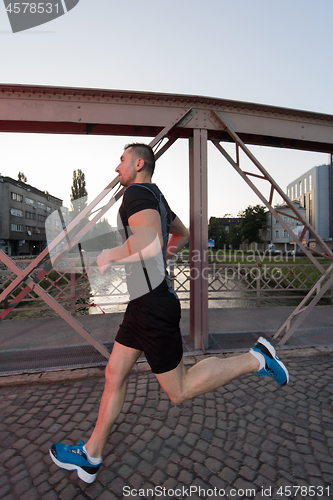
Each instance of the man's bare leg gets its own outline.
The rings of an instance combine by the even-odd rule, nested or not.
[[[109,361],[106,368],[105,377],[105,385],[100,405],[98,417],[94,430],[89,440],[85,445],[88,452],[91,457],[101,457],[105,445],[109,437],[113,425],[122,409],[125,398],[127,386],[127,378],[132,368],[142,353],[141,351],[127,347],[115,342]]]
[[[210,357],[197,363],[187,371],[182,360],[174,370],[161,374],[155,374],[163,390],[173,402],[178,403],[188,400],[204,393],[212,391],[238,377],[253,372],[257,372],[261,366],[259,362],[250,352],[242,355],[226,358],[222,358]]]

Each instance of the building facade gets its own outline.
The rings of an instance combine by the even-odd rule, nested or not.
[[[301,207],[305,208],[305,215],[307,220],[331,249],[333,233],[332,229],[333,213],[333,166],[332,155],[330,155],[328,164],[314,167],[304,174],[296,179],[287,186],[287,194],[291,201],[295,200],[299,201]],[[309,234],[309,246],[316,249],[316,244]]]
[[[38,255],[47,245],[46,228],[47,224],[52,224],[51,232],[57,232],[62,230],[62,218],[66,225],[68,224],[68,209],[62,206],[62,200],[41,191],[21,181],[15,180],[9,177],[0,176],[0,245],[2,250],[10,256]],[[57,210],[59,218],[49,218],[47,217]],[[52,226],[57,224],[57,228]]]
[[[287,230],[284,229],[279,221],[275,218],[271,212],[267,212],[267,227],[262,235],[263,245],[265,250],[269,249],[283,252],[295,251],[295,244],[293,240],[290,236]],[[278,210],[283,220],[292,230],[296,235],[300,235],[304,226],[302,225],[292,217],[294,214],[291,208],[287,204],[284,204],[273,207]],[[304,219],[305,217],[305,208],[301,206],[300,202],[297,200],[292,203]],[[306,234],[304,238],[308,238]]]

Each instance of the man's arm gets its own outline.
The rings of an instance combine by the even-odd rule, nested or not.
[[[166,259],[168,260],[179,252],[185,245],[190,237],[190,233],[179,218],[180,217],[176,216],[171,225],[170,230],[171,237],[168,243],[166,254]]]
[[[156,210],[150,209],[146,209],[132,215],[128,220],[130,231],[133,233],[123,244],[111,249],[104,250],[97,258],[97,264],[102,274],[108,270],[112,262],[133,262],[138,261],[142,258],[145,259],[155,257],[161,251],[163,244],[160,216]]]

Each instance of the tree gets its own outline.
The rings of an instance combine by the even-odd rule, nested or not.
[[[261,237],[260,232],[267,227],[267,217],[265,211],[266,211],[265,207],[260,205],[254,206],[248,206],[244,211],[240,212],[239,217],[241,217],[240,229],[242,240],[249,244],[253,242],[260,243],[261,241]]]
[[[25,183],[27,182],[27,178],[25,174],[24,173],[19,171],[18,176],[18,180],[23,182]]]
[[[218,218],[212,217],[211,217],[209,222],[208,231],[208,237],[209,239],[213,239],[215,241],[214,248],[217,249],[223,249],[227,242],[227,233],[223,226]]]
[[[102,217],[93,227],[89,232],[82,246],[87,251],[96,251],[100,252],[104,249],[112,248],[118,245],[120,243],[117,241],[118,231],[111,226],[108,221],[107,217]]]
[[[80,169],[73,171],[73,183],[71,189],[71,195],[70,199],[72,203],[73,216],[75,216],[83,210],[87,205],[87,196],[88,194],[86,188],[85,175]]]
[[[239,246],[242,242],[242,238],[241,229],[240,225],[233,224],[229,226],[228,240],[228,244],[232,246],[232,248],[239,248]]]

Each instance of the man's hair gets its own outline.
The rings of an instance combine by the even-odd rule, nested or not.
[[[152,149],[149,145],[142,143],[133,143],[125,146],[124,150],[127,150],[128,148],[132,148],[131,151],[134,160],[140,158],[144,159],[144,170],[147,170],[150,174],[152,176],[154,172],[155,166],[155,158],[154,153]]]

